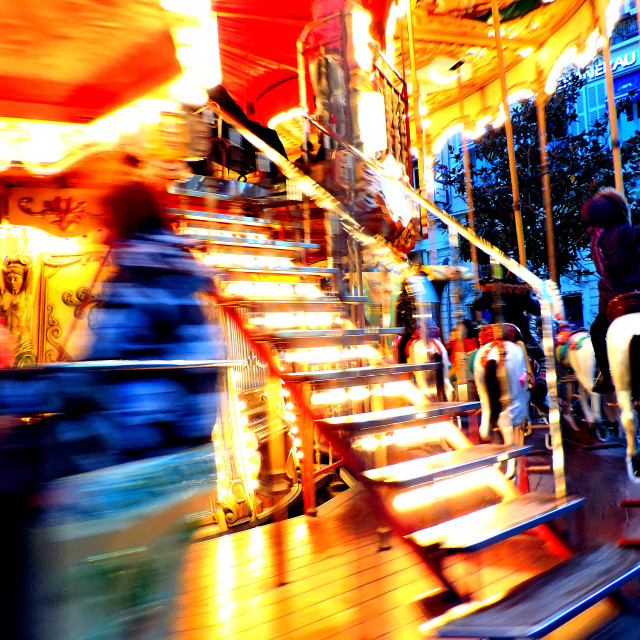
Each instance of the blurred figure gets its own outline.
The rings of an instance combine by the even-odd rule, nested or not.
[[[48,556],[27,560],[33,532],[46,530],[46,525],[76,526],[80,536],[84,525],[150,504],[172,493],[174,500],[188,480],[190,459],[179,457],[196,446],[210,442],[216,414],[216,380],[209,369],[192,368],[136,369],[125,371],[99,367],[91,371],[37,370],[5,381],[0,392],[0,412],[6,415],[57,414],[52,417],[4,428],[0,434],[0,505],[4,519],[0,539],[8,559],[4,590],[12,595],[2,601],[3,637],[27,639],[64,637],[68,640],[85,636],[79,629],[67,631],[55,608],[68,606],[57,601],[47,584],[63,562],[46,536],[39,549]],[[221,360],[225,355],[204,315],[205,301],[197,293],[211,287],[210,277],[189,252],[186,242],[170,230],[158,192],[150,185],[132,181],[115,188],[105,201],[110,224],[110,255],[117,268],[115,276],[103,284],[104,304],[96,313],[93,347],[87,360]],[[197,473],[214,474],[213,454],[197,457]],[[108,624],[97,613],[95,618],[80,621],[91,628]],[[160,456],[170,461],[165,467],[138,462]],[[89,473],[125,462],[124,472]],[[124,626],[122,632],[108,637],[146,637]],[[103,566],[88,584],[96,585],[96,576],[107,575]],[[45,600],[50,608],[45,614],[41,602]],[[91,597],[80,592],[76,597]]]
[[[540,316],[541,311],[539,302],[533,297],[533,292],[530,286],[521,282],[515,275],[507,271],[503,279],[493,278],[480,280],[478,285],[483,294],[473,304],[473,309],[477,311],[488,311],[492,323],[503,322],[515,325],[520,331],[530,359],[534,361],[537,366],[535,378],[535,385],[531,393],[531,401],[543,414],[548,414],[546,375],[546,361],[543,350],[538,341],[531,331],[531,323],[530,316]]]
[[[610,324],[606,315],[607,306],[615,296],[640,290],[640,225],[631,226],[628,205],[624,195],[614,189],[608,188],[600,191],[584,203],[581,209],[581,217],[588,226],[591,237],[591,256],[600,279],[598,283],[599,299],[598,313],[590,328],[593,347],[600,374],[592,391],[601,394],[614,392],[609,365],[606,342],[606,335]]]
[[[451,383],[455,386],[457,384],[463,384],[473,380],[473,361],[475,356],[475,352],[479,348],[478,331],[474,323],[470,320],[465,318],[459,321],[450,333],[448,342],[445,345],[451,363],[450,376]],[[460,370],[458,354],[465,354],[465,364],[466,370]]]

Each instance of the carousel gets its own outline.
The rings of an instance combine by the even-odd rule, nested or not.
[[[554,347],[554,322],[565,319],[553,261],[553,225],[548,179],[544,180],[551,279],[544,281],[528,270],[508,105],[514,100],[537,95],[541,141],[545,141],[544,104],[567,65],[583,66],[600,49],[606,58],[617,6],[576,0],[409,3],[310,2],[291,7],[271,2],[229,2],[136,0],[116,3],[54,2],[43,8],[8,6],[0,20],[0,215],[0,257],[3,269],[0,315],[6,320],[8,377],[68,370],[82,373],[92,336],[92,322],[113,277],[103,196],[125,175],[163,187],[170,224],[210,276],[211,286],[202,292],[209,321],[228,357],[215,362],[93,363],[119,370],[207,366],[217,374],[219,404],[207,452],[140,467],[132,477],[116,469],[71,482],[63,518],[36,537],[39,552],[55,558],[44,612],[56,620],[40,637],[163,637],[170,629],[182,637],[304,637],[318,627],[327,637],[358,630],[366,637],[543,637],[575,618],[585,638],[596,614],[605,622],[619,611],[601,600],[640,573],[640,559],[631,549],[608,546],[577,554],[554,524],[583,508],[583,498],[567,494]],[[530,365],[512,325],[492,324],[481,336],[473,365],[462,334],[451,331],[448,350],[441,330],[462,320],[461,289],[478,280],[478,254],[518,276],[540,301],[549,400],[546,438],[551,486],[544,491],[528,491]],[[518,261],[476,235],[470,187],[466,225],[433,205],[433,157],[451,134],[462,133],[463,142],[503,124],[507,131]],[[492,551],[528,531],[528,550],[544,559],[499,569],[496,584],[476,586],[456,578],[453,557],[494,560]],[[181,592],[182,613],[169,612],[187,539],[209,544],[219,575],[189,555],[194,591]],[[331,608],[306,603],[305,593],[329,593],[333,572],[308,569],[352,547],[368,568],[346,561],[344,579],[357,589],[336,587]],[[374,596],[384,612],[378,630],[371,629],[370,573],[383,551],[395,556],[407,555],[388,576],[403,577]],[[442,227],[449,231],[451,265],[439,265],[435,237]],[[460,237],[471,244],[472,267],[460,265],[457,248]],[[273,577],[284,590],[297,581],[306,586],[272,597]],[[416,258],[416,246],[428,246],[428,265]],[[213,594],[207,604],[196,599],[199,587]],[[297,540],[309,540],[309,554],[296,551]],[[612,144],[617,177],[620,172],[619,148]],[[24,410],[24,425],[41,419]],[[75,581],[88,589],[58,590]],[[328,546],[314,556],[315,539]]]

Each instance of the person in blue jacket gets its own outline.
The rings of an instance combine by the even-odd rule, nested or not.
[[[586,201],[581,208],[582,219],[588,226],[591,236],[591,256],[600,279],[598,284],[599,296],[598,313],[591,326],[590,331],[596,359],[600,372],[593,391],[603,394],[614,391],[609,366],[606,342],[606,335],[610,324],[606,316],[607,306],[612,299],[619,295],[640,289],[640,225],[631,226],[628,204],[623,194],[611,187],[600,191]]]
[[[164,369],[114,370],[103,366],[91,371],[21,369],[19,377],[3,379],[0,396],[0,415],[50,415],[45,418],[11,428],[0,429],[0,507],[4,518],[0,533],[0,541],[8,559],[4,570],[5,587],[10,594],[2,603],[4,637],[34,640],[33,580],[28,577],[27,540],[32,525],[41,522],[45,509],[39,506],[45,487],[88,472],[173,453],[182,453],[211,441],[219,401],[216,381],[210,369],[196,367],[176,368],[172,365]],[[225,359],[224,344],[207,318],[205,298],[200,293],[211,288],[211,274],[189,252],[187,241],[171,231],[159,193],[148,184],[133,180],[115,187],[106,199],[105,208],[110,221],[110,259],[116,268],[115,275],[104,282],[101,306],[92,313],[93,345],[86,360],[160,361]]]

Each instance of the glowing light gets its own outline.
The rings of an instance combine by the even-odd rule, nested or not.
[[[374,436],[365,436],[367,437],[360,438],[355,441],[354,446],[363,450],[368,451],[372,451],[378,448],[380,444],[379,440]]]
[[[525,89],[521,89],[516,91],[515,91],[508,96],[507,100],[509,104],[513,104],[521,101],[528,100],[535,95],[531,90]]]
[[[376,152],[385,150],[387,146],[386,126],[384,96],[378,92],[372,91],[368,91],[359,93],[358,100],[358,124],[366,155],[373,157]]]
[[[61,159],[64,155],[65,149],[62,141],[61,130],[59,126],[45,123],[24,123],[23,128],[29,135],[29,139],[24,148],[24,159],[31,162],[44,163],[53,163]]]
[[[545,86],[545,92],[550,96],[555,90],[555,88],[563,72],[568,65],[574,64],[577,54],[577,47],[572,46],[561,54],[552,68],[547,79]]]
[[[528,47],[521,49],[517,52],[523,59],[527,57],[533,53],[533,48],[531,47]]]
[[[439,136],[435,142],[432,147],[432,151],[435,155],[439,154],[447,142],[449,138],[458,133],[462,133],[463,129],[463,124],[459,123],[452,126],[447,129]]]
[[[373,54],[369,45],[371,41],[369,30],[369,26],[371,22],[371,17],[369,13],[355,6],[351,13],[352,23],[352,31],[355,62],[358,66],[366,71],[371,71],[373,58]]]
[[[312,404],[316,405],[331,404],[340,404],[347,401],[347,396],[345,388],[339,388],[337,389],[333,389],[321,392],[317,392],[313,393],[310,400]]]
[[[492,125],[495,129],[502,127],[506,120],[506,116],[502,102],[499,106],[499,111],[497,117],[493,120]]]
[[[478,121],[474,130],[467,130],[463,133],[467,139],[474,140],[480,137],[485,133],[488,126],[491,122],[491,116],[487,115]]]
[[[196,87],[181,78],[174,83],[171,87],[171,93],[179,102],[194,106],[200,106],[206,104],[208,100],[208,96],[205,90],[199,87]]]
[[[352,401],[359,401],[368,398],[370,394],[369,390],[365,387],[360,386],[356,386],[350,388],[347,393],[348,399]]]
[[[304,111],[301,107],[296,107],[296,108],[280,113],[273,117],[268,121],[268,128],[276,128],[280,124],[287,121],[300,117],[304,116]]]
[[[484,484],[492,485],[496,472],[494,468],[486,468],[461,474],[457,476],[441,480],[434,484],[425,486],[397,495],[393,500],[393,507],[399,511],[404,511],[458,494],[467,492],[471,486],[480,486]],[[420,462],[416,460],[410,462]]]

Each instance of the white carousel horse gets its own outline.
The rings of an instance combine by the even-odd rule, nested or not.
[[[608,306],[607,315],[611,323],[607,333],[607,351],[620,414],[620,420],[626,435],[626,462],[628,477],[635,483],[640,483],[640,455],[637,449],[637,438],[638,420],[633,401],[640,396],[640,369],[637,365],[640,361],[640,292],[635,292],[618,296]]]
[[[529,420],[529,407],[531,380],[531,374],[526,353],[521,341],[516,341],[520,333],[514,325],[501,324],[489,325],[481,330],[480,338],[481,346],[476,355],[473,368],[475,381],[481,405],[482,413],[480,428],[480,436],[485,440],[489,440],[492,429],[498,428],[505,444],[514,444],[514,428]],[[506,475],[512,475],[514,465],[508,465]],[[506,407],[502,402],[508,397]]]
[[[455,393],[454,389],[450,381],[450,362],[446,348],[440,339],[440,333],[438,327],[428,327],[426,340],[420,338],[410,341],[407,345],[406,354],[408,363],[414,364],[432,362],[440,360],[442,364],[442,378],[445,395],[448,401],[453,401]],[[436,386],[430,383],[429,371],[418,371],[414,373],[417,386],[423,391],[432,390]]]
[[[589,332],[583,329],[572,331],[568,325],[561,323],[557,339],[556,358],[561,365],[572,370],[575,374],[578,384],[578,397],[585,420],[592,426],[598,425],[601,421],[600,396],[592,391],[596,375],[596,364],[595,355]]]

